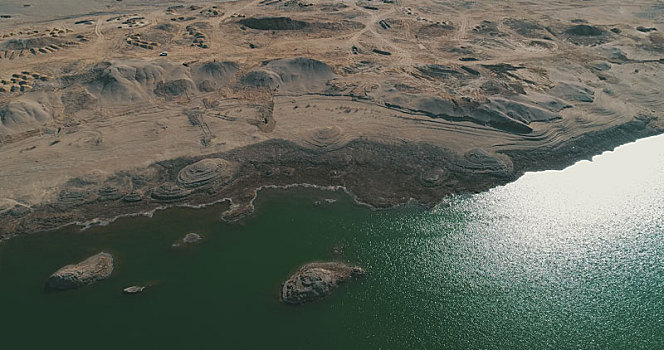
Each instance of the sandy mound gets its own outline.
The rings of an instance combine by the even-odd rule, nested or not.
[[[190,97],[195,93],[214,91],[226,85],[231,81],[238,69],[237,64],[230,62],[207,62],[188,67],[165,60],[150,61],[146,60],[118,60],[96,64],[88,71],[81,74],[66,76],[59,79],[64,87],[71,87],[82,86],[95,98],[106,104],[123,105],[141,102],[156,96],[168,99],[185,95]],[[74,103],[81,96],[71,96]]]
[[[228,84],[234,77],[238,70],[237,64],[230,62],[209,62],[191,66],[191,74],[192,78],[198,85],[198,90],[205,92],[214,91]]]
[[[5,136],[38,128],[52,122],[53,118],[51,112],[41,104],[35,101],[27,99],[0,104],[0,136]]]
[[[196,92],[196,87],[193,81],[189,79],[179,79],[175,80],[165,82],[163,81],[157,83],[154,91],[155,95],[167,98],[171,97],[175,97],[187,94],[190,95]]]
[[[283,92],[319,92],[325,89],[328,82],[336,76],[327,64],[310,58],[299,57],[291,59],[283,59],[272,61],[260,68],[251,71],[242,78],[242,82],[246,85],[257,88],[262,87],[266,87],[272,89],[277,89]]]
[[[242,83],[250,87],[257,88],[268,88],[272,90],[277,90],[280,86],[280,78],[276,73],[268,71],[261,69],[248,72],[242,79]]]
[[[124,61],[116,61],[103,64],[107,67],[98,70],[100,74],[87,84],[88,90],[92,93],[99,96],[104,102],[119,103],[117,102],[128,103],[144,100],[149,98],[149,92],[157,90],[159,84],[168,84],[168,82],[185,79],[189,79],[186,68],[181,66],[176,65],[166,60],[160,61],[128,60]]]
[[[5,50],[39,49],[43,47],[47,47],[51,45],[56,45],[61,44],[64,42],[62,39],[50,37],[33,37],[29,38],[16,38],[10,39],[5,41],[0,44],[0,49]]]

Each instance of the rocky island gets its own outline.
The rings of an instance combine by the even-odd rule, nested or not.
[[[211,4],[196,2],[99,1],[55,9],[38,2],[0,20],[0,237],[47,230],[74,223],[85,224],[175,206],[228,202],[225,220],[236,220],[251,213],[258,189],[302,184],[345,189],[358,201],[380,209],[414,200],[429,207],[448,194],[478,192],[515,180],[526,171],[559,168],[638,138],[663,132],[661,83],[664,72],[664,38],[658,25],[663,9],[652,1],[629,5],[617,0],[563,1],[550,4],[521,1],[485,2],[414,0],[382,1],[296,0],[258,1],[244,0]]]
[[[123,293],[126,294],[137,294],[142,293],[145,289],[147,287],[143,286],[131,286],[123,289]]]
[[[295,305],[303,304],[315,301],[323,298],[329,295],[342,283],[350,279],[364,275],[365,271],[361,267],[351,266],[336,262],[317,262],[304,265],[297,270],[283,285],[281,291],[280,298],[283,303]]]
[[[75,289],[105,279],[109,277],[113,271],[114,267],[113,257],[107,253],[101,252],[79,263],[65,266],[58,270],[49,277],[46,285],[48,289],[59,290]]]
[[[203,238],[202,236],[196,233],[187,233],[183,238],[172,244],[172,247],[175,248],[181,247],[193,244],[200,242]]]

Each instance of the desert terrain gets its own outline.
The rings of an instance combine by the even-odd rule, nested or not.
[[[0,6],[0,237],[57,228],[65,224],[95,222],[176,205],[200,205],[227,200],[231,208],[220,215],[230,221],[251,213],[252,202],[259,187],[304,184],[344,188],[359,201],[380,209],[412,201],[433,206],[448,194],[479,192],[514,180],[527,171],[559,168],[635,139],[664,131],[662,88],[664,72],[664,2],[601,0],[578,1],[308,0],[280,0],[205,2],[181,1],[21,1],[10,0]]]

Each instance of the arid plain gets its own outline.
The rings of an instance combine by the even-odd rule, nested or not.
[[[0,5],[0,233],[2,237],[145,212],[172,205],[199,205],[226,200],[232,205],[222,216],[230,221],[251,213],[257,188],[301,184],[344,188],[359,201],[381,209],[414,200],[426,205],[437,204],[446,194],[482,191],[514,180],[526,171],[559,168],[638,138],[664,131],[662,88],[664,73],[664,1],[576,1],[389,1],[277,0],[220,2],[102,1],[10,1]]]

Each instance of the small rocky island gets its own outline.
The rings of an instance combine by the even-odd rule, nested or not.
[[[104,252],[101,252],[79,263],[65,266],[58,270],[49,277],[46,285],[48,289],[59,290],[66,290],[81,287],[109,277],[114,269],[114,263],[112,255]]]
[[[131,287],[124,288],[123,291],[124,294],[138,294],[143,292],[146,287],[144,286],[129,286]]]
[[[316,262],[304,265],[286,281],[283,285],[281,293],[281,301],[287,304],[298,305],[318,300],[327,296],[342,283],[352,278],[358,277],[366,273],[362,268],[337,262]]]
[[[172,244],[172,247],[175,248],[181,247],[200,242],[203,238],[202,236],[196,233],[188,233],[188,234],[183,237],[183,238]]]

